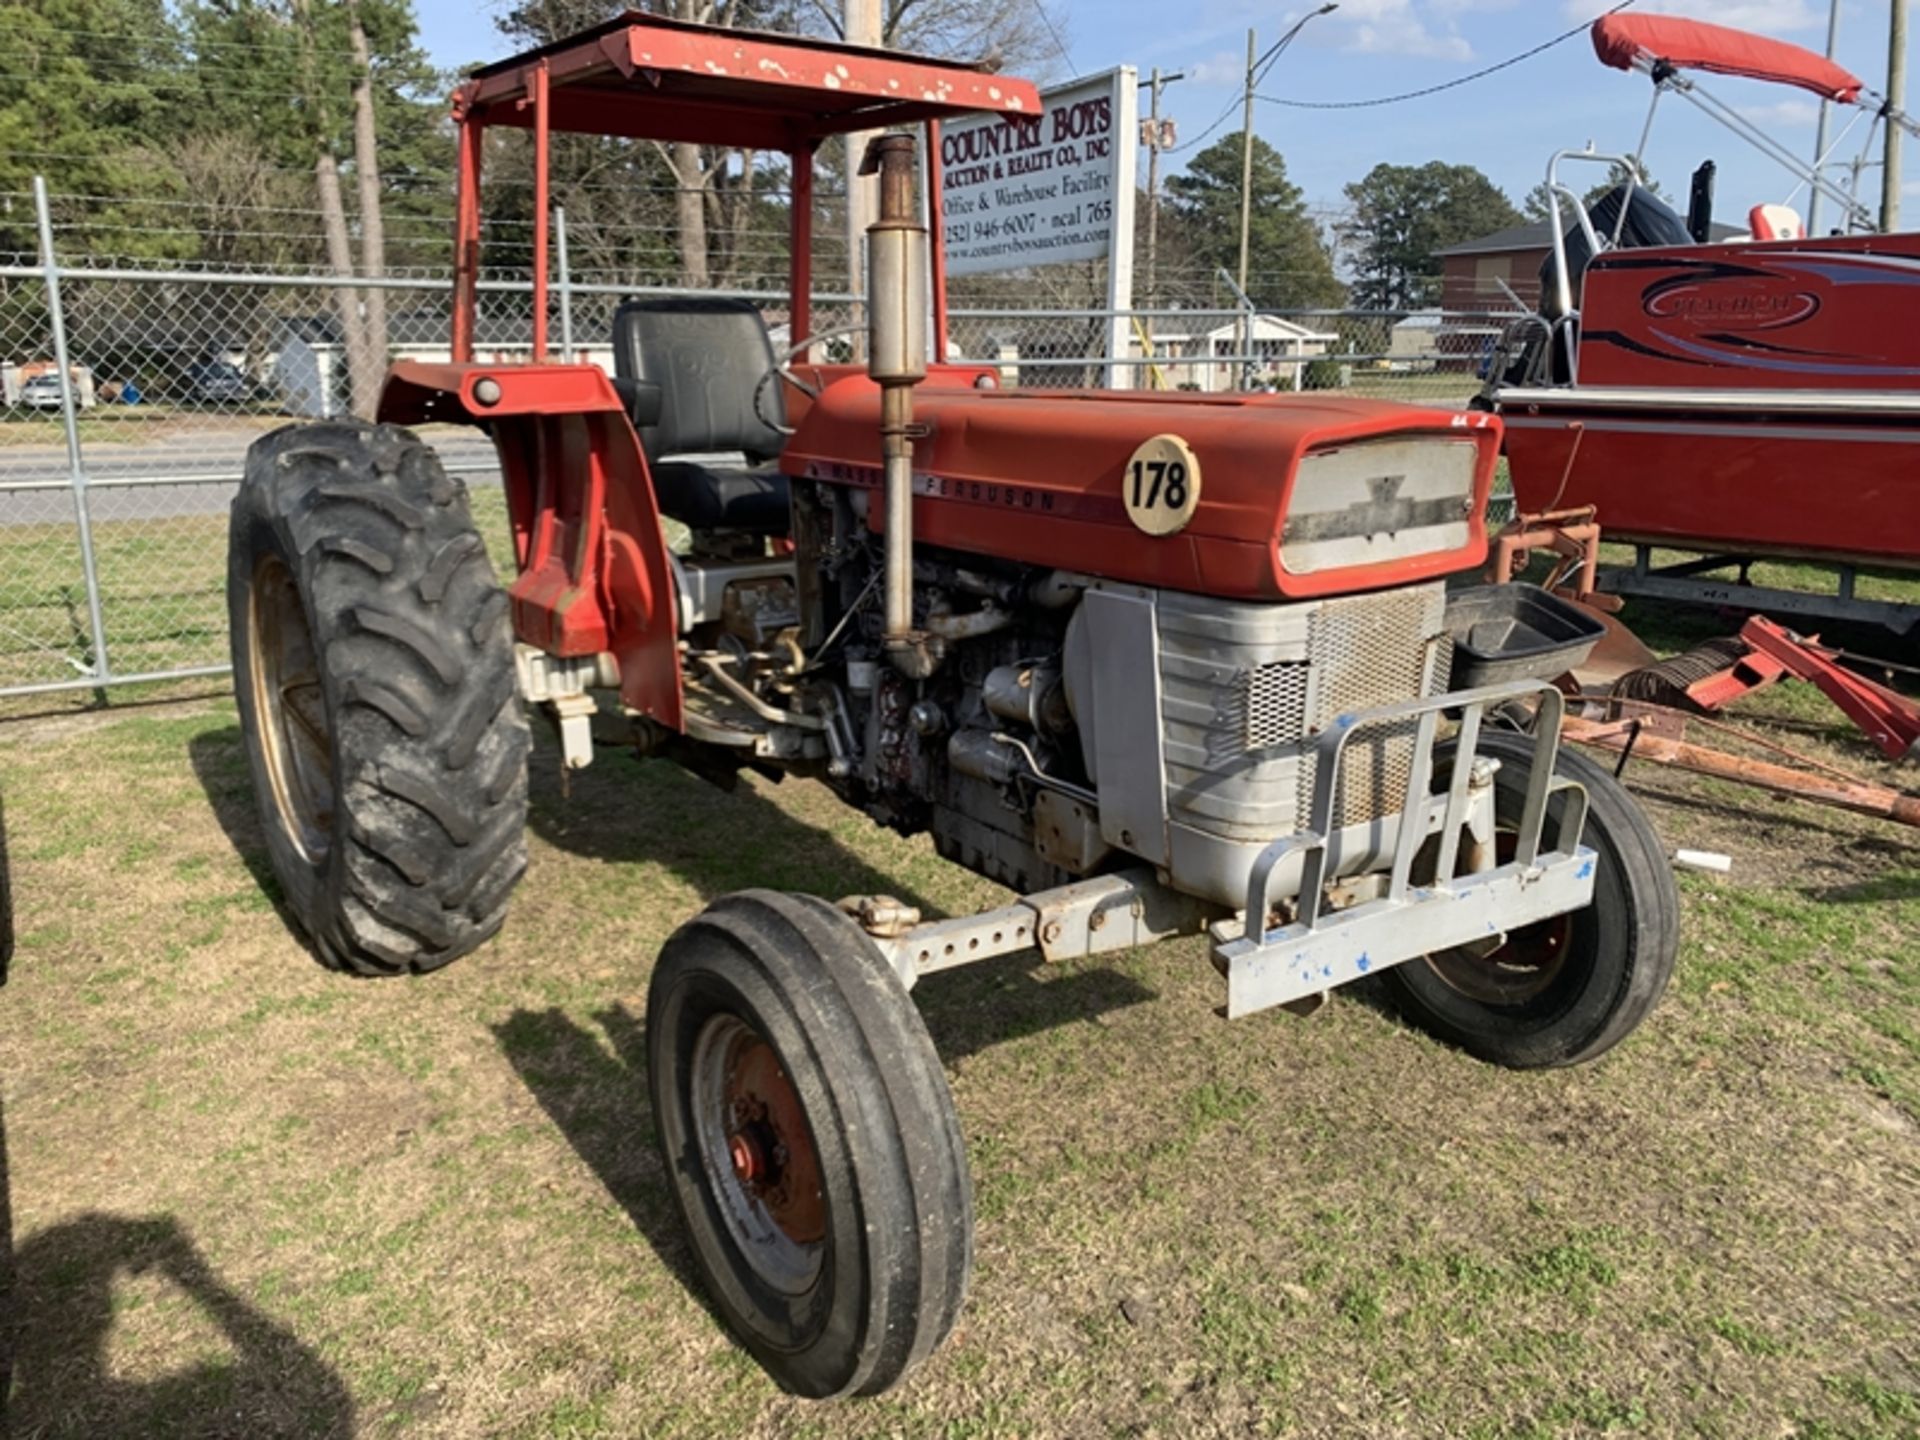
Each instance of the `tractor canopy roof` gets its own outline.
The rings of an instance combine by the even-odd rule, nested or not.
[[[630,11],[613,20],[473,72],[455,94],[456,114],[492,125],[533,126],[535,76],[544,66],[549,90],[549,123],[552,130],[793,152],[811,148],[826,136],[986,112],[1039,118],[1043,105],[1031,82],[988,73],[983,67],[889,51],[764,32],[724,29]]]

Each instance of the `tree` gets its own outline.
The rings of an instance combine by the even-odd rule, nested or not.
[[[1249,230],[1249,296],[1258,305],[1277,309],[1312,308],[1340,304],[1343,293],[1318,227],[1309,219],[1300,190],[1287,179],[1284,160],[1277,150],[1256,136],[1253,143],[1251,220]],[[1234,272],[1238,263],[1243,142],[1238,133],[1218,140],[1191,159],[1186,172],[1167,180],[1168,208],[1181,247],[1199,264]]]
[[[79,228],[79,243],[98,239],[117,256],[145,259],[191,258],[191,236],[173,223],[126,203],[131,198],[179,197],[183,188],[169,145],[186,111],[180,86],[184,61],[179,34],[162,0],[36,0],[4,9],[7,83],[0,91],[0,191],[23,195],[36,174],[45,174],[63,199],[60,221]],[[0,250],[30,255],[38,248],[32,204],[14,201],[0,215]]]
[[[741,218],[728,212],[729,189],[737,207],[750,207],[756,179],[754,158],[744,152],[686,142],[653,143],[650,160],[637,159],[629,142],[595,137],[554,148],[550,157],[554,192],[561,204],[584,174],[594,174],[603,185],[621,180],[640,182],[623,217],[634,230],[671,223],[679,260],[677,281],[690,288],[707,288],[715,279],[712,219],[723,236],[734,232]],[[523,0],[499,17],[499,29],[515,41],[544,45],[635,8],[625,0]],[[685,21],[792,33],[797,27],[794,8],[785,0],[657,0],[643,8]],[[657,203],[661,190],[669,191],[672,203],[665,215]]]
[[[1352,300],[1359,307],[1401,312],[1434,303],[1439,298],[1441,266],[1437,251],[1521,222],[1522,217],[1505,194],[1477,168],[1434,161],[1420,167],[1379,164],[1362,180],[1344,187],[1354,215],[1341,231],[1358,256]]]
[[[1628,175],[1627,167],[1618,160],[1610,165],[1605,179],[1589,188],[1582,197],[1583,204],[1590,209],[1595,202],[1609,192],[1626,182]],[[1528,220],[1545,221],[1551,216],[1552,199],[1546,183],[1542,181],[1530,190],[1521,207]],[[1671,199],[1658,183],[1643,171],[1638,180],[1638,188],[1652,194],[1655,198],[1671,203]]]
[[[979,61],[1003,70],[1033,71],[1061,52],[1060,25],[1044,0],[884,0],[882,8],[882,41],[887,47],[929,55]],[[807,0],[795,16],[796,30],[842,39],[842,7],[833,0]]]
[[[277,171],[305,171],[311,178],[306,209],[318,210],[320,251],[333,274],[379,277],[389,273],[386,233],[388,181],[431,177],[441,195],[451,155],[440,123],[444,86],[419,49],[410,0],[195,0],[183,13],[204,134],[244,137],[264,166]],[[370,416],[384,380],[388,351],[383,291],[334,291],[354,412]],[[354,178],[357,212],[350,214],[342,174]],[[434,197],[418,195],[400,209],[410,218]],[[298,228],[285,223],[254,227],[269,232]]]

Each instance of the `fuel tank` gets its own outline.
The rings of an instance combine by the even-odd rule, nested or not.
[[[979,388],[991,370],[944,366],[915,391],[915,541],[1160,588],[1242,599],[1306,599],[1417,583],[1482,565],[1487,551],[1485,512],[1501,441],[1500,420],[1484,412],[1428,409],[1335,395],[1210,395]],[[882,529],[879,390],[865,375],[839,367],[817,371],[819,398],[795,408],[796,432],[783,452],[783,467],[792,477],[867,489],[869,525]]]

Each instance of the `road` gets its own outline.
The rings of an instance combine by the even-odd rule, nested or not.
[[[83,437],[82,451],[91,485],[92,513],[97,521],[162,519],[224,512],[242,472],[246,449],[268,426],[227,424],[181,429],[167,436],[121,443]],[[0,446],[0,526],[61,522],[71,518],[68,455],[57,428],[51,428],[51,443]],[[426,432],[449,470],[476,486],[499,483],[492,444],[479,432],[457,427],[436,427]],[[59,481],[59,489],[24,489],[7,487]],[[206,483],[182,483],[183,477],[206,477]]]

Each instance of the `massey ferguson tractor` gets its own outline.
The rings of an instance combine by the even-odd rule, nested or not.
[[[1495,1063],[1526,1067],[1585,1062],[1622,1040],[1655,1005],[1675,959],[1677,899],[1657,837],[1609,773],[1558,748],[1564,646],[1542,615],[1559,602],[1525,587],[1449,592],[1486,560],[1485,508],[1502,435],[1499,418],[1326,395],[1190,395],[1002,388],[996,369],[948,358],[939,172],[941,122],[984,111],[1011,128],[1041,123],[1035,87],[964,64],[629,15],[476,72],[461,85],[451,362],[395,364],[375,423],[292,425],[255,444],[231,516],[230,606],[237,691],[268,843],[290,912],[326,963],[361,975],[431,971],[496,933],[525,867],[530,708],[550,714],[566,767],[590,762],[596,728],[723,784],[742,772],[805,778],[1011,892],[989,912],[932,919],[883,894],[827,899],[754,890],[719,899],[673,934],[653,968],[645,1018],[653,1118],[667,1173],[714,1306],[781,1385],[809,1397],[875,1393],[894,1384],[950,1332],[967,1286],[973,1241],[967,1157],[946,1079],[910,992],[937,971],[1026,950],[1060,961],[1193,936],[1225,979],[1227,1016],[1313,1007],[1334,987],[1377,974],[1410,1021]],[[615,375],[548,354],[547,153],[554,130],[778,152],[792,165],[790,344],[779,354],[756,307],[723,298],[636,298],[614,320]],[[859,131],[877,187],[865,365],[827,363],[810,311],[815,150]],[[530,128],[536,163],[531,364],[474,360],[486,132]],[[475,425],[493,437],[508,499],[517,575],[501,589],[459,483],[406,426]]]

